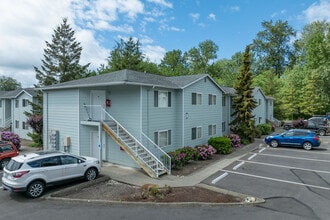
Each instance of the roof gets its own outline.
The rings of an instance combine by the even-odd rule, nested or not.
[[[4,99],[17,98],[20,94],[25,93],[26,93],[30,96],[32,97],[36,96],[36,93],[34,88],[20,88],[20,89],[8,91],[0,91],[0,98]]]
[[[92,87],[99,86],[122,85],[140,85],[156,87],[175,89],[183,89],[188,86],[206,77],[210,78],[216,85],[220,88],[218,84],[214,82],[212,78],[208,74],[188,75],[181,76],[169,77],[158,75],[142,72],[130,70],[124,69],[126,70],[122,70],[81,79],[56,84],[48,86],[41,88],[41,90],[51,90],[71,88],[75,88]]]

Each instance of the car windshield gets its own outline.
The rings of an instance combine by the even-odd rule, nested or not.
[[[20,169],[23,163],[18,162],[12,159],[11,159],[7,165],[6,164],[6,169],[10,171],[14,171]]]

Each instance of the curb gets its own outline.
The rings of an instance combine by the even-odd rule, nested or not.
[[[198,202],[137,202],[121,201],[109,200],[85,199],[67,198],[62,196],[72,193],[76,193],[84,188],[89,187],[94,185],[112,179],[108,176],[103,176],[95,180],[83,183],[70,187],[66,188],[57,192],[52,193],[49,195],[42,198],[49,200],[67,201],[74,202],[98,203],[103,204],[124,204],[145,205],[168,206],[175,206],[179,205],[184,206],[205,205],[220,206],[248,205],[253,205],[263,203],[266,201],[264,199],[258,198],[251,196],[226,190],[200,183],[195,186],[203,188],[213,191],[225,194],[233,195],[233,196],[241,198],[241,202],[225,203],[220,203]]]

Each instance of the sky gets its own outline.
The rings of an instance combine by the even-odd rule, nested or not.
[[[141,44],[141,50],[152,62],[159,63],[166,52],[178,49],[185,52],[206,40],[212,40],[219,48],[217,59],[229,59],[237,52],[243,52],[246,45],[250,44],[256,37],[257,33],[263,30],[261,25],[262,21],[279,20],[286,21],[299,34],[305,25],[317,20],[325,20],[330,22],[330,0],[1,0],[0,15],[0,77],[4,76],[13,78],[20,82],[23,88],[32,87],[36,83],[34,67],[41,68],[46,42],[51,42],[54,31],[66,17],[70,26],[75,32],[76,39],[81,45],[83,49],[80,61],[82,65],[90,63],[90,69],[95,70],[102,64],[106,64],[111,51],[121,39],[127,40],[130,36],[138,40]]]

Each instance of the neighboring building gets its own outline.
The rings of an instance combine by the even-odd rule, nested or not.
[[[201,144],[206,144],[210,137],[222,135],[222,98],[224,92],[208,74],[167,77],[128,70],[123,70],[115,72],[49,86],[42,88],[44,102],[43,106],[44,130],[43,134],[44,150],[56,149],[68,151],[81,155],[88,155],[98,157],[103,160],[122,165],[142,168],[150,175],[156,177],[165,172],[170,172],[170,165],[166,153],[187,146],[195,146]]]
[[[27,134],[34,131],[29,127],[27,123],[27,117],[24,113],[25,111],[30,112],[32,107],[27,103],[31,102],[35,102],[35,92],[33,88],[24,88],[26,89],[21,89],[10,91],[4,91],[0,92],[0,126],[2,130],[9,130],[19,135],[23,139],[32,140]]]

